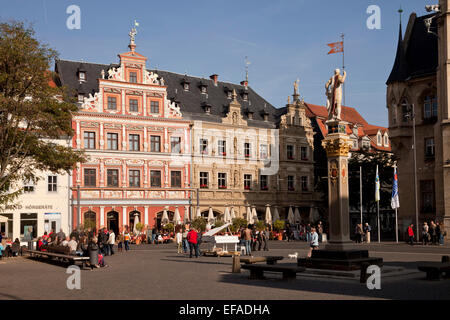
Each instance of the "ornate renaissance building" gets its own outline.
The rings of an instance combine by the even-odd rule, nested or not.
[[[132,229],[137,222],[149,225],[159,224],[164,208],[168,210],[170,220],[177,209],[183,219],[185,212],[189,212],[190,196],[191,130],[189,121],[182,118],[180,110],[175,103],[168,100],[167,89],[163,78],[146,69],[147,58],[135,51],[134,35],[129,45],[130,51],[119,55],[120,59],[119,64],[103,65],[61,60],[56,61],[55,70],[59,77],[58,85],[67,86],[78,99],[79,111],[73,118],[73,127],[76,133],[73,139],[73,148],[85,150],[88,159],[87,163],[80,164],[73,170],[72,195],[72,217],[74,226],[81,224],[92,227],[106,226],[116,231],[127,224]]]
[[[434,220],[445,222],[447,230],[450,226],[450,99],[448,84],[449,75],[448,64],[450,49],[448,38],[450,30],[450,0],[441,0],[435,12],[419,17],[414,12],[411,15],[403,38],[401,23],[394,65],[387,81],[387,106],[389,113],[389,127],[393,151],[398,158],[399,195],[400,199],[399,217],[403,231],[410,222],[416,224],[416,207],[418,214],[419,225],[425,221]],[[416,157],[416,170],[414,170],[414,152]],[[415,196],[415,185],[417,189],[417,200]],[[418,179],[415,184],[415,173]],[[415,134],[415,148],[413,147]]]

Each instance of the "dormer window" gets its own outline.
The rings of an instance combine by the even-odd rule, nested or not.
[[[83,103],[84,101],[84,95],[82,94],[78,94],[78,101],[79,103]]]
[[[189,83],[184,83],[183,87],[184,91],[189,91]]]
[[[384,146],[386,147],[390,146],[389,145],[388,135],[386,133],[384,136]]]
[[[362,148],[366,150],[369,150],[370,148],[370,142],[366,140],[363,140],[362,143]]]
[[[201,91],[202,94],[206,94],[207,92],[207,87],[203,85],[200,87]]]
[[[377,137],[377,145],[381,145],[382,143],[382,139],[381,134],[382,133],[378,132]]]
[[[129,75],[129,82],[132,83],[137,83],[137,73],[135,72],[130,72]]]
[[[79,71],[78,75],[79,79],[79,81],[86,81],[86,72],[82,71]]]
[[[231,91],[227,91],[227,97],[228,99],[232,99],[232,92]]]
[[[204,103],[203,107],[205,111],[206,114],[210,114],[211,112],[211,105],[210,105],[206,103]]]
[[[244,101],[248,101],[248,92],[244,92],[242,96]]]
[[[253,112],[251,111],[247,111],[247,113],[248,119],[253,120]]]

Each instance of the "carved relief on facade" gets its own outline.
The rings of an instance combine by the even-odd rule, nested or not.
[[[94,199],[95,198],[100,198],[100,191],[81,191],[81,197],[84,198]]]
[[[90,92],[89,97],[84,97],[83,103],[81,105],[81,109],[88,111],[98,111],[99,107],[99,95],[97,91],[94,95],[93,97],[91,93]]]
[[[159,75],[157,73],[149,72],[149,71],[145,69],[144,72],[144,80],[143,78],[145,84],[160,84],[158,80]]]
[[[108,79],[111,80],[123,81],[124,79],[123,71],[122,67],[115,68],[113,67],[109,69],[108,70]]]
[[[113,191],[105,190],[104,193],[104,198],[122,198],[122,191]]]
[[[144,191],[127,191],[127,198],[143,198],[144,196]]]
[[[182,191],[167,191],[167,198],[172,199],[180,199],[184,198],[184,192]]]
[[[148,197],[152,199],[163,199],[164,197],[164,191],[151,191],[148,193]]]

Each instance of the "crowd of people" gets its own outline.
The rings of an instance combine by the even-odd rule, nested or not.
[[[447,234],[446,233],[445,228],[443,223],[439,222],[430,221],[430,223],[424,222],[422,228],[422,244],[425,245],[444,245],[444,238]]]
[[[16,238],[13,243],[10,238],[4,238],[4,234],[0,232],[0,258],[5,257],[15,257],[19,255],[20,251],[21,248],[19,239],[17,238]]]
[[[358,243],[364,243],[362,242],[370,243],[371,241],[371,226],[366,222],[364,225],[364,227],[362,223],[356,225],[355,230],[355,242]]]

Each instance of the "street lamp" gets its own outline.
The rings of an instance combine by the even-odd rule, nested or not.
[[[415,121],[415,108],[413,103],[412,106],[412,110],[411,107],[409,112],[405,114],[405,116],[408,120],[410,117],[413,121],[413,143],[412,147],[413,151],[414,173],[414,182],[415,200],[415,204],[416,226],[416,230],[417,240],[419,237],[419,230],[418,207],[417,186],[417,173],[416,152],[416,142]]]

